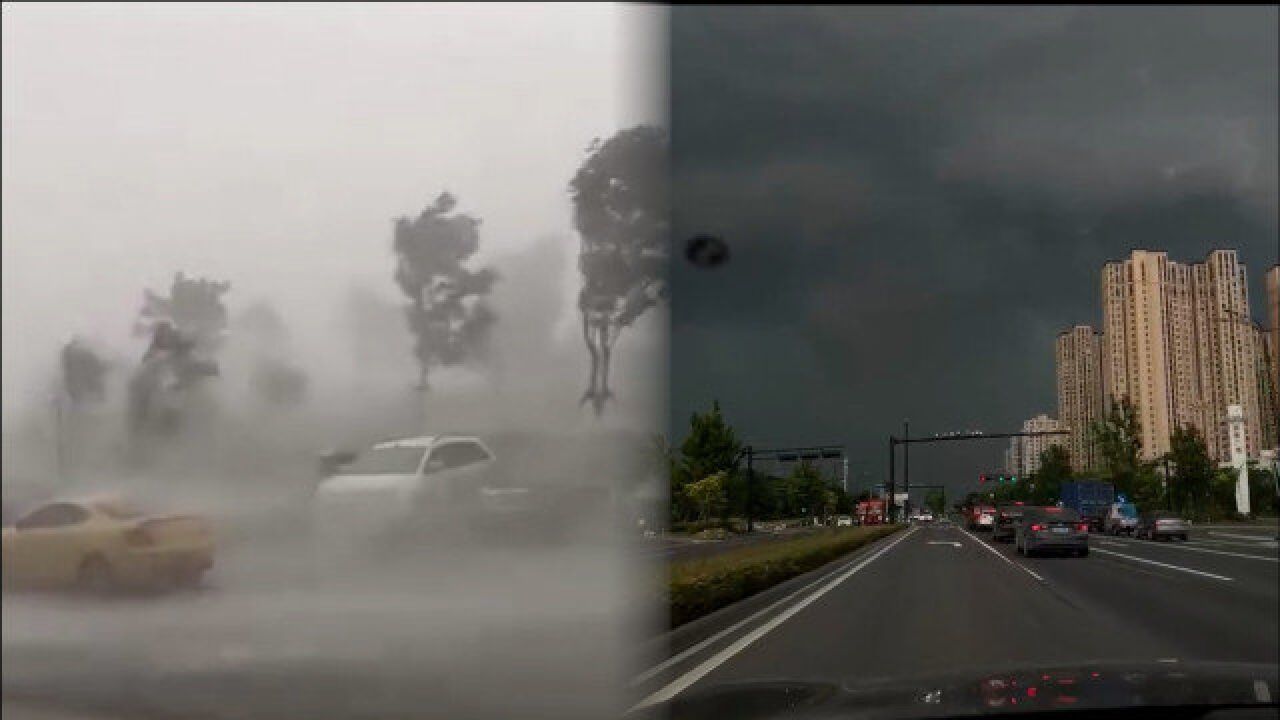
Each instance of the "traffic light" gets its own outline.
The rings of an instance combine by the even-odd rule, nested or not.
[[[987,480],[987,476],[984,474],[980,476],[980,484],[985,484]]]

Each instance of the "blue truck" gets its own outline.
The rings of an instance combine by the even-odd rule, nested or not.
[[[1063,482],[1061,488],[1060,499],[1063,506],[1073,509],[1085,520],[1089,523],[1091,530],[1102,531],[1104,521],[1111,505],[1115,502],[1115,489],[1111,483],[1091,480]]]

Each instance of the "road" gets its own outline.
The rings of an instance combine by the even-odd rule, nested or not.
[[[1020,557],[1009,543],[994,543],[985,535],[942,523],[916,527],[888,538],[838,564],[789,598],[746,618],[728,617],[720,628],[713,622],[700,629],[701,638],[683,638],[671,650],[672,658],[635,687],[635,699],[641,706],[726,683],[768,679],[788,679],[843,682],[952,672],[961,669],[1044,663],[1079,664],[1090,660],[1278,662],[1279,560],[1274,528],[1223,527],[1197,528],[1188,543],[1160,543],[1093,535],[1090,557]]]
[[[603,717],[618,713],[619,687],[631,668],[622,666],[622,644],[641,630],[621,631],[636,619],[630,599],[640,576],[617,547],[583,544],[548,547],[457,547],[430,555],[370,560],[369,565],[326,574],[308,570],[305,553],[296,547],[257,548],[222,555],[206,587],[196,592],[103,600],[8,593],[3,602],[3,692],[5,717],[58,718],[312,718],[317,719],[499,717],[524,718]]]
[[[1274,529],[1231,526],[1195,529],[1191,543],[1163,544],[1095,536],[1089,558],[1021,558],[1008,546],[945,524],[900,532],[769,596],[695,625],[659,669],[628,689],[626,679],[645,669],[627,657],[628,645],[645,635],[645,612],[632,604],[647,576],[634,551],[590,545],[536,549],[478,548],[386,562],[324,581],[311,575],[296,547],[223,558],[207,588],[195,593],[108,602],[37,596],[6,596],[3,606],[4,709],[7,718],[168,717],[200,718],[607,717],[639,701],[732,681],[759,678],[831,679],[889,677],[1020,662],[1080,662],[1088,658],[1277,661],[1278,558]]]

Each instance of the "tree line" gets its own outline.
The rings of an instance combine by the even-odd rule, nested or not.
[[[1201,432],[1195,427],[1176,426],[1170,437],[1170,450],[1155,459],[1143,460],[1140,420],[1130,398],[1124,397],[1110,407],[1105,416],[1090,426],[1090,435],[1099,456],[1098,468],[1092,472],[1073,473],[1068,453],[1061,445],[1052,445],[1040,454],[1038,472],[1000,486],[985,495],[996,502],[1022,501],[1034,504],[1049,504],[1058,501],[1063,481],[1090,479],[1107,481],[1142,510],[1166,509],[1198,521],[1232,517],[1236,513],[1235,490],[1238,472],[1233,468],[1220,468],[1212,460]],[[1272,515],[1276,513],[1276,478],[1270,469],[1258,467],[1249,467],[1251,511],[1255,514]],[[966,501],[973,502],[983,500],[984,493],[971,493]]]
[[[786,474],[778,475],[754,471],[749,475],[741,462],[743,446],[734,429],[725,419],[717,401],[708,411],[692,415],[688,434],[678,447],[669,447],[660,438],[656,453],[670,484],[669,493],[670,521],[674,524],[688,523],[730,525],[732,519],[745,517],[748,513],[756,520],[808,517],[824,519],[835,513],[849,513],[857,499],[849,495],[835,478],[823,473],[821,468],[806,461],[796,462]]]

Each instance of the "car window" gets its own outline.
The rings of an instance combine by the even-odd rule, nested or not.
[[[16,526],[19,530],[52,528],[72,526],[83,522],[89,515],[88,511],[77,505],[69,503],[59,503],[49,505],[34,511],[17,522]]]
[[[387,446],[372,448],[358,456],[355,461],[341,469],[341,475],[369,475],[416,473],[425,451],[421,447]]]
[[[454,442],[440,447],[434,450],[428,462],[429,469],[453,469],[463,467],[489,459],[489,455],[475,442]]]
[[[117,520],[128,520],[143,517],[146,513],[139,508],[124,502],[112,500],[114,501],[100,501],[93,504],[94,509],[112,519]]]

